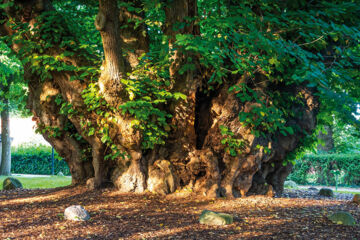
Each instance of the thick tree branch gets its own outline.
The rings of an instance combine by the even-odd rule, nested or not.
[[[121,90],[121,85],[120,81],[123,76],[124,78],[125,70],[125,66],[124,59],[122,56],[121,44],[120,46],[119,41],[120,37],[119,32],[120,23],[119,25],[119,10],[117,5],[117,1],[109,0],[99,0],[99,12],[96,18],[95,26],[100,32],[103,44],[105,60],[102,66],[103,70],[99,80],[99,86],[101,91],[108,103],[115,103],[116,99],[119,95]]]

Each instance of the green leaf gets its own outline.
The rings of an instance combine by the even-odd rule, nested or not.
[[[187,96],[181,93],[177,92],[173,94],[174,98],[177,100],[181,98],[182,100],[186,100],[187,98]]]
[[[292,127],[285,127],[285,130],[291,135],[295,134],[294,133],[294,131]]]
[[[237,155],[237,153],[235,149],[232,148],[231,147],[229,151],[231,156],[236,157]]]
[[[95,129],[94,128],[90,128],[88,134],[88,136],[90,136],[94,135],[95,131]]]

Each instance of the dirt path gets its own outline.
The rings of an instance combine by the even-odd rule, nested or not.
[[[111,190],[89,191],[81,187],[68,187],[60,189],[36,190],[26,190],[18,192],[0,192],[0,239],[198,239],[325,239],[360,239],[360,226],[348,227],[331,223],[324,216],[334,211],[341,210],[350,211],[359,223],[360,215],[359,207],[346,201],[278,198],[273,198],[257,196],[232,200],[218,199],[214,200],[193,197],[191,196],[179,198],[174,196],[166,197],[149,194],[121,194]],[[234,216],[234,223],[226,226],[208,226],[199,224],[198,217],[203,209],[206,209],[229,213]],[[84,222],[72,222],[63,220],[63,212],[67,206],[81,204],[90,212],[91,220]]]
[[[307,189],[311,187],[314,187],[318,189],[325,188],[329,188],[333,190],[336,190],[336,187],[332,186],[311,186],[299,185],[297,186],[301,189]],[[352,188],[342,187],[338,187],[337,189],[338,191],[342,191],[355,192],[360,193],[360,189],[358,188]]]

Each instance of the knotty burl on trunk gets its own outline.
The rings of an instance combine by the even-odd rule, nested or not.
[[[135,28],[135,20],[142,21],[143,15],[128,11],[125,4],[119,5],[113,0],[100,0],[98,13],[94,25],[101,35],[105,59],[100,68],[100,74],[95,74],[91,77],[79,78],[79,71],[70,68],[49,70],[45,76],[33,70],[34,66],[29,62],[24,63],[25,77],[29,86],[28,106],[31,110],[41,132],[68,164],[75,184],[86,183],[91,187],[96,188],[112,183],[122,192],[142,192],[147,190],[163,194],[168,194],[185,188],[206,196],[215,197],[223,196],[232,197],[243,196],[248,193],[265,194],[271,187],[280,194],[283,189],[283,183],[291,169],[291,165],[283,166],[283,161],[288,153],[296,148],[300,139],[304,136],[303,132],[285,136],[277,132],[255,136],[250,127],[239,122],[239,113],[252,111],[258,104],[253,101],[240,101],[236,91],[227,91],[232,85],[246,86],[261,97],[266,98],[262,93],[276,89],[286,95],[299,96],[298,104],[291,106],[297,115],[286,119],[288,126],[296,126],[306,132],[311,132],[315,126],[318,105],[312,91],[303,86],[275,84],[262,84],[263,74],[258,74],[255,79],[248,76],[229,75],[224,83],[208,89],[207,84],[213,70],[200,64],[199,55],[188,51],[176,44],[176,35],[183,34],[201,38],[200,28],[195,20],[198,12],[196,0],[176,0],[164,5],[165,21],[162,27],[163,34],[167,36],[170,64],[168,69],[170,82],[164,89],[169,92],[179,92],[187,96],[185,100],[172,98],[156,105],[156,109],[171,115],[163,126],[167,136],[164,144],[155,144],[151,147],[144,149],[145,130],[134,127],[134,121],[139,120],[132,114],[122,112],[121,106],[133,98],[122,80],[143,81],[134,71],[139,65],[141,56],[149,52],[150,42],[146,27],[141,24]],[[35,54],[42,56],[57,57],[66,51],[73,53],[57,59],[61,63],[78,68],[95,65],[90,56],[85,58],[84,49],[72,47],[77,40],[64,47],[61,42],[73,37],[64,20],[53,22],[61,26],[60,39],[41,51],[34,49],[27,53],[20,52],[27,42],[12,42],[12,49],[22,58]],[[58,20],[62,18],[47,0],[19,1],[4,9],[4,20],[28,23],[32,30],[20,37],[30,41],[40,41],[41,37],[34,34],[47,20],[38,23],[38,17],[47,12],[54,14]],[[230,141],[240,138],[242,144],[238,146],[237,153],[230,152],[222,128],[232,135]],[[18,31],[5,23],[1,27],[1,36],[14,36]],[[189,69],[184,72],[180,71],[190,56],[196,67]],[[132,2],[137,7],[141,7],[141,1]],[[63,113],[66,106],[74,111]],[[92,100],[97,101],[97,107],[92,108]],[[184,23],[186,27],[180,28],[176,26],[180,23]],[[255,119],[262,116],[252,115]]]

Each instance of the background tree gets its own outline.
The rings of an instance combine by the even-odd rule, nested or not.
[[[16,95],[20,92],[13,88],[20,88],[18,79],[20,78],[21,72],[20,63],[13,58],[9,58],[10,50],[3,42],[0,42],[0,50],[1,54],[0,59],[0,71],[1,75],[0,80],[0,101],[1,123],[1,142],[2,148],[0,160],[0,175],[11,175],[11,147],[10,124],[10,109],[20,103],[20,98]],[[13,80],[17,78],[17,82]]]
[[[224,0],[208,1],[185,0],[159,1],[56,1],[40,0],[24,1],[3,1],[0,33],[22,62],[29,91],[28,105],[37,121],[38,129],[68,163],[75,183],[88,182],[88,186],[99,187],[108,182],[113,183],[119,190],[141,192],[146,189],[163,194],[186,188],[207,196],[238,196],[250,193],[265,193],[271,186],[280,194],[283,189],[283,183],[291,168],[287,156],[300,146],[305,146],[312,142],[317,121],[326,122],[330,112],[336,111],[340,119],[356,125],[358,121],[352,116],[359,98],[359,27],[360,5],[355,1],[228,1]]]
[[[317,150],[321,152],[328,152],[334,149],[333,128],[332,130],[332,127],[328,125],[325,125],[323,130],[319,133],[317,137],[321,143],[318,145]]]
[[[2,100],[1,122],[1,145],[2,143],[1,154],[0,175],[10,175],[11,171],[11,148],[10,127],[9,106],[9,100],[4,96],[3,96],[1,100]],[[4,95],[9,93],[9,89],[10,81],[10,77],[9,77],[7,82],[3,85],[1,85],[2,91],[4,91]]]

